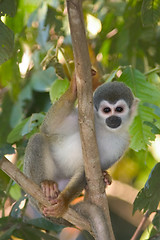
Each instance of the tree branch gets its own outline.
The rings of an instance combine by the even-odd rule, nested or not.
[[[90,202],[81,203],[77,208],[78,212],[75,212],[71,207],[63,217],[63,218],[75,225],[90,232],[91,234],[91,230],[87,220],[89,220],[96,240],[114,240],[114,235],[112,229],[108,207],[108,204],[105,192],[104,184],[102,180],[102,174],[98,155],[98,151],[95,134],[94,123],[93,102],[92,89],[91,66],[89,57],[84,25],[82,9],[82,4],[80,0],[67,0],[67,6],[72,39],[75,64],[77,86],[78,94],[79,116],[79,120],[83,154],[85,170],[88,185],[89,199]],[[29,194],[39,202],[48,207],[50,204],[45,198],[40,187],[29,179],[4,157],[0,162],[0,168],[4,171],[14,180]],[[95,214],[93,214],[93,209],[95,210]]]
[[[19,185],[20,185],[25,192],[33,197],[38,202],[45,206],[50,206],[50,202],[46,199],[40,187],[27,177],[14,165],[7,159],[4,156],[1,160],[0,158],[0,168],[11,178]],[[84,229],[91,233],[91,231],[89,223],[82,217],[72,208],[70,207],[66,213],[64,214],[63,219],[57,219],[49,218],[50,221],[56,222],[60,224],[68,225],[69,226],[72,224],[79,227],[80,229]]]
[[[98,150],[96,141],[94,125],[93,102],[91,68],[86,38],[83,18],[82,5],[82,1],[78,0],[67,0],[67,7],[72,40],[73,49],[75,65],[76,76],[78,97],[79,120],[81,139],[85,170],[88,187],[89,196],[89,200],[94,204],[100,207],[101,211],[101,216],[104,214],[106,221],[103,221],[103,223],[107,229],[107,233],[103,239],[114,239],[110,218],[108,207],[108,204],[105,192],[104,184],[102,180],[102,173],[101,171]],[[95,227],[96,227],[98,233],[98,222]],[[95,220],[91,217],[93,221]]]
[[[131,240],[135,240],[139,239],[139,237],[141,233],[142,229],[143,231],[144,226],[146,223],[149,217],[148,210],[144,215],[142,219],[135,232],[131,239]]]

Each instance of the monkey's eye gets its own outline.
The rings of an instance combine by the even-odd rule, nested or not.
[[[103,110],[104,113],[108,113],[112,110],[108,107],[105,107]]]
[[[123,110],[123,108],[121,107],[116,107],[115,111],[118,112],[122,112]]]

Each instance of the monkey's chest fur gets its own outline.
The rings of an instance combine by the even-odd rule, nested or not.
[[[57,166],[62,174],[62,177],[66,178],[70,178],[79,168],[83,168],[83,160],[81,144],[79,129],[78,124],[78,117],[76,122],[74,118],[73,124],[71,124],[72,120],[73,119],[69,119],[69,126],[66,121],[62,128],[61,135],[59,132],[57,135],[57,139],[50,144],[52,154]],[[96,124],[96,135],[99,153],[102,170],[106,170],[117,161],[121,157],[128,146],[129,139],[128,132],[124,132],[121,134],[114,132],[109,131],[104,125]]]

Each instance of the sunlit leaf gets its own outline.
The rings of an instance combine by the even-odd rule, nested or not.
[[[36,114],[32,114],[32,116],[28,118],[25,119],[12,130],[8,136],[7,140],[9,143],[13,143],[18,141],[22,139],[24,136],[29,134],[29,136],[34,133],[38,131],[38,128],[42,122],[44,118],[44,114],[40,113]]]
[[[21,189],[19,185],[15,183],[14,182],[14,186],[13,184],[10,190],[10,195],[14,200],[18,200],[22,195],[21,193]]]
[[[132,68],[133,67],[127,67],[123,72],[119,80],[122,81],[128,85],[132,90],[136,97],[137,97],[141,100],[140,101],[138,109],[138,114],[133,123],[130,129],[130,133],[132,137],[130,147],[135,150],[138,151],[142,149],[146,149],[148,144],[155,139],[155,133],[153,130],[153,126],[160,127],[159,122],[160,124],[160,117],[159,117],[151,106],[156,105],[158,105],[160,101],[160,97],[159,90],[153,85],[148,82],[147,82],[145,77],[142,73],[137,70]],[[153,105],[148,105],[151,104]]]
[[[52,86],[50,90],[50,96],[52,103],[59,99],[62,94],[68,89],[69,85],[69,81],[66,79],[62,80],[58,79],[52,84]]]
[[[25,124],[23,127],[22,131],[21,132],[22,136],[23,136],[29,133],[39,126],[42,122],[44,118],[44,114],[38,113],[39,114],[34,113],[36,114],[32,114],[32,115],[29,119]]]

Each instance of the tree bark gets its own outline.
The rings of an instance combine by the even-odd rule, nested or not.
[[[20,185],[25,192],[33,197],[38,202],[45,206],[50,206],[50,202],[48,201],[47,200],[44,195],[41,188],[30,179],[23,174],[20,170],[7,159],[4,156],[1,160],[0,158],[0,168],[12,179],[19,185]],[[78,226],[80,229],[84,229],[91,233],[92,233],[90,226],[87,220],[78,214],[74,209],[70,208],[69,208],[67,212],[64,214],[63,219],[55,219],[49,218],[50,221],[57,222],[55,223],[71,226],[72,223],[74,226]],[[64,219],[65,221],[62,220]],[[68,224],[66,223],[69,222]]]
[[[106,233],[103,239],[113,240],[114,236],[111,224],[110,217],[104,184],[102,180],[102,175],[99,158],[98,149],[96,141],[94,124],[93,101],[92,85],[91,68],[86,37],[83,17],[82,6],[82,0],[67,0],[67,7],[73,47],[75,67],[77,85],[78,97],[79,121],[81,138],[83,155],[86,176],[88,188],[89,196],[89,201],[94,204],[101,209],[101,217],[106,219],[100,223],[105,225],[103,229],[107,229]],[[95,226],[98,232],[99,225],[97,221]],[[98,239],[102,239],[100,236],[94,236]],[[91,221],[94,222],[93,216],[91,216]],[[86,208],[86,211],[89,211],[89,208]]]
[[[84,25],[82,9],[82,2],[79,0],[67,0],[67,6],[72,40],[75,64],[76,77],[78,94],[79,117],[79,121],[82,145],[83,156],[89,196],[88,200],[78,206],[75,210],[71,208],[64,214],[63,218],[68,221],[77,226],[88,231],[93,234],[96,240],[114,240],[114,236],[111,224],[107,199],[106,197],[104,184],[102,178],[102,174],[100,164],[98,151],[95,134],[94,123],[93,100],[92,91],[92,87],[91,66],[89,57]],[[45,198],[40,187],[29,179],[4,157],[0,161],[0,168],[5,172],[22,187],[25,191],[39,202],[46,206],[51,205]]]

